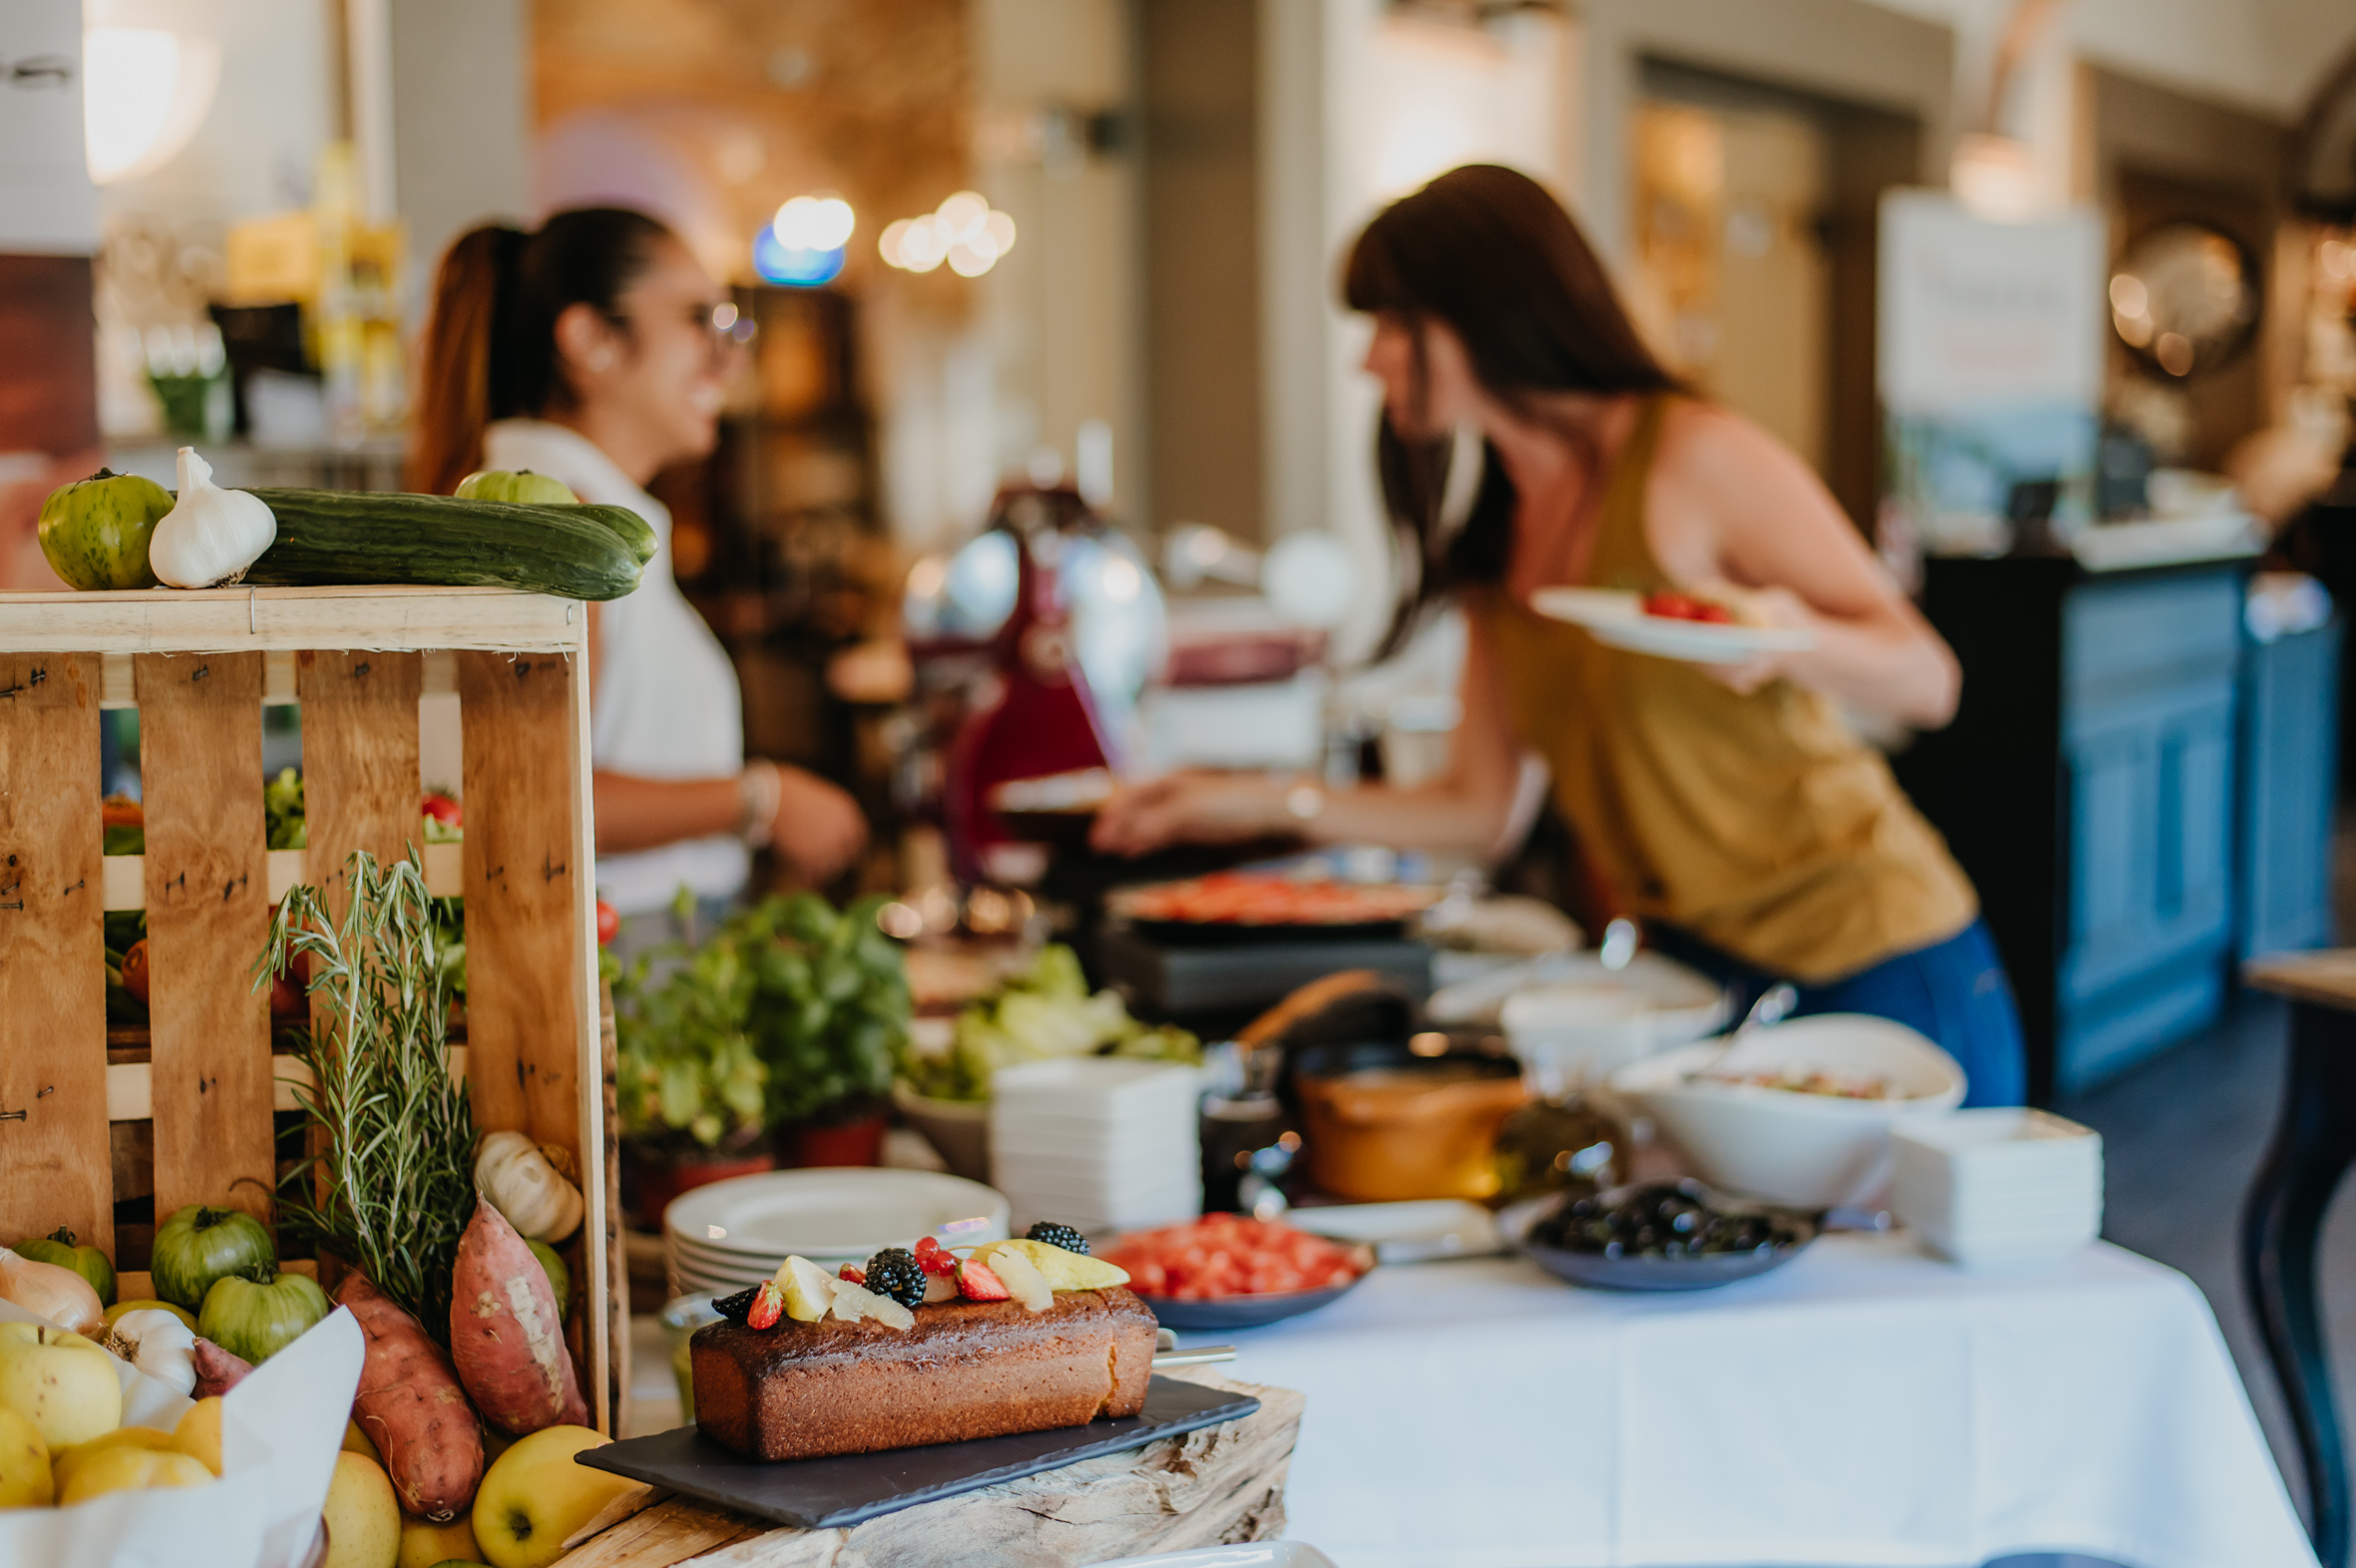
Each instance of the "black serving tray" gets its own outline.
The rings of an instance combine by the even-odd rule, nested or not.
[[[854,1455],[775,1462],[748,1460],[690,1426],[583,1450],[576,1462],[654,1484],[754,1516],[805,1528],[845,1527],[914,1505],[947,1498],[1251,1414],[1260,1407],[1258,1399],[1186,1380],[1155,1375],[1139,1416],[1102,1419],[1080,1426]]]

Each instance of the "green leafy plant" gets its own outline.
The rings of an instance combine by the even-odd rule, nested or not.
[[[617,1104],[622,1136],[642,1146],[686,1150],[739,1142],[762,1126],[768,1072],[745,1029],[754,981],[737,943],[716,940],[692,952],[674,946],[640,958],[614,978],[617,1048]],[[659,964],[663,972],[659,980],[650,978]]]
[[[306,961],[314,1021],[297,1048],[314,1081],[293,1091],[315,1149],[281,1183],[281,1227],[353,1264],[446,1345],[455,1254],[476,1200],[471,1165],[475,1136],[466,1090],[448,1070],[446,1029],[450,996],[442,950],[445,940],[415,851],[405,860],[382,865],[362,851],[345,862],[350,901],[340,921],[333,920],[318,888],[293,886],[277,909],[257,972],[257,988],[292,969],[296,955]]]
[[[772,899],[728,918],[698,946],[668,945],[641,958],[615,988],[621,1082],[617,1089],[625,1131],[640,1127],[653,1138],[681,1134],[709,1147],[750,1121],[752,1085],[759,1082],[761,1120],[770,1127],[857,1116],[885,1095],[905,1044],[910,1003],[901,950],[875,926],[884,897],[867,898],[838,913],[823,899],[808,893]]]

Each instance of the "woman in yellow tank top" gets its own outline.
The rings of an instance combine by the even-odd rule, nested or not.
[[[1752,993],[1781,978],[1800,986],[1801,1011],[1868,1011],[1912,1024],[1962,1061],[1974,1104],[2019,1103],[2026,1074],[2014,1001],[1968,881],[1873,751],[1842,720],[1843,704],[1923,728],[1947,723],[1960,691],[1956,662],[1802,461],[1747,420],[1687,396],[1644,346],[1572,218],[1538,185],[1500,167],[1457,169],[1380,212],[1356,244],[1346,273],[1347,302],[1375,319],[1366,367],[1384,387],[1377,459],[1388,510],[1419,548],[1392,644],[1443,595],[1463,604],[1470,630],[1450,776],[1428,787],[1324,793],[1296,780],[1185,773],[1124,792],[1099,819],[1097,845],[1128,854],[1177,840],[1237,840],[1289,828],[1317,838],[1485,853],[1501,834],[1525,750],[1547,761],[1558,805],[1615,908],[1642,917],[1655,944]],[[1812,647],[1719,668],[1618,650],[1526,607],[1534,590],[1556,585],[1698,593],[1738,604],[1747,618],[1811,631]],[[1446,517],[1450,461],[1476,434],[1483,462],[1464,517]]]

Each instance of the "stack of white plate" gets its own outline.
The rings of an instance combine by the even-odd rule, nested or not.
[[[769,1279],[789,1254],[798,1254],[832,1271],[845,1263],[862,1264],[885,1246],[911,1247],[921,1236],[934,1235],[945,1245],[969,1245],[1006,1238],[1009,1213],[1006,1198],[985,1185],[941,1173],[887,1168],[829,1168],[775,1172],[734,1178],[691,1190],[670,1204],[664,1218],[672,1295],[707,1291],[725,1294]]]
[[[1199,1215],[1202,1199],[1199,1136],[1200,1072],[1189,1065],[1085,1056],[1001,1068],[993,1077],[990,1128],[992,1181],[1012,1204],[1014,1224],[1025,1226],[1043,1220],[1068,1224],[1090,1233],[1170,1223]]]
[[[2019,1262],[2060,1256],[2092,1241],[2099,1234],[2103,1209],[2102,1139],[2094,1130],[2035,1109],[1983,1108],[1892,1127],[1892,1211],[1942,1255],[1965,1264]]]

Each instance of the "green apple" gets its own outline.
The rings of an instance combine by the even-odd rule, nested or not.
[[[30,1420],[53,1453],[110,1431],[122,1425],[122,1392],[113,1359],[98,1344],[72,1332],[16,1322],[0,1324],[0,1402]]]
[[[479,471],[464,478],[455,489],[454,497],[463,499],[525,505],[579,505],[578,496],[558,479],[528,470],[516,471]]]
[[[590,1428],[575,1425],[553,1425],[519,1439],[492,1463],[477,1492],[471,1519],[476,1539],[491,1568],[546,1568],[564,1554],[566,1539],[604,1509],[611,1501],[640,1484],[625,1477],[575,1463],[574,1455],[610,1440]]]
[[[12,1409],[0,1406],[0,1509],[48,1505],[54,1500],[54,1480],[48,1447],[32,1423]]]

